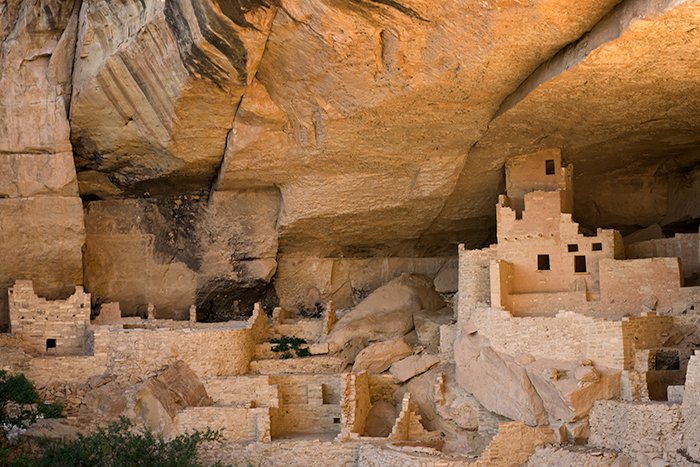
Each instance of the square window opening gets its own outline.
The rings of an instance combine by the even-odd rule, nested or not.
[[[56,339],[47,339],[46,342],[46,349],[47,351],[51,349],[56,349]]]
[[[578,245],[576,244],[568,244],[568,252],[578,252],[579,250]]]
[[[538,255],[537,259],[538,269],[538,270],[542,271],[546,270],[550,270],[550,266],[549,255]]]
[[[551,160],[546,160],[545,163],[546,175],[554,175],[555,173],[555,165],[554,160],[549,159]]]
[[[602,243],[593,243],[592,246],[592,251],[602,251]]]
[[[575,272],[578,273],[583,273],[587,272],[586,265],[586,257],[584,256],[575,256]]]

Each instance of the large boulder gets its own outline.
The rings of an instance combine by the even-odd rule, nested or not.
[[[143,383],[136,393],[136,400],[137,408],[147,427],[155,433],[165,437],[169,436],[174,430],[174,418],[178,411],[188,406],[205,406],[212,405],[213,401],[209,398],[203,385],[191,369],[181,360],[172,365],[157,377],[151,377]]]
[[[185,362],[180,360],[174,363],[156,378],[166,387],[177,396],[177,401],[184,406],[205,406],[212,405],[212,401],[209,397],[203,384]]]
[[[434,289],[432,280],[425,276],[414,274],[404,274],[376,290],[350,312],[338,321],[329,335],[324,338],[322,342],[328,342],[336,350],[355,337],[364,336],[370,341],[383,341],[404,335],[413,329],[413,314],[422,310],[428,312],[439,310],[445,306],[442,298]]]
[[[360,351],[355,358],[355,363],[353,367],[353,372],[357,373],[365,370],[369,373],[381,373],[387,370],[396,361],[413,354],[413,348],[405,342],[404,337],[373,344]]]
[[[367,415],[365,423],[365,436],[376,437],[388,437],[391,432],[397,417],[397,411],[394,405],[386,401],[376,401],[371,407]]]
[[[122,414],[126,409],[126,398],[123,390],[117,381],[112,381],[88,391],[83,398],[83,403],[89,408],[108,416],[114,416]]]
[[[520,366],[513,357],[495,351],[486,339],[477,332],[470,334],[464,331],[455,342],[456,379],[462,388],[473,395],[489,410],[515,420],[521,420],[531,426],[548,426],[549,420],[541,400],[530,380],[524,367]]]

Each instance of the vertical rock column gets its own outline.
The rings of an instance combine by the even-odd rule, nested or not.
[[[77,12],[80,2],[51,0],[25,0],[9,7],[0,18],[0,246],[0,333],[9,329],[7,289],[16,279],[33,279],[36,293],[49,299],[66,298],[77,284],[82,284],[82,246],[85,238],[83,222],[82,204],[79,197],[67,113],[70,102],[72,65],[77,31]]]

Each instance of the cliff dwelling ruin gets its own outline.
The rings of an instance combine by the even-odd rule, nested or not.
[[[700,464],[700,127],[700,2],[635,0],[442,1],[326,0],[0,0],[0,386],[8,375],[25,375],[44,404],[60,403],[59,416],[27,424],[0,423],[0,467],[5,455],[39,457],[42,435],[63,443],[123,418],[167,441],[198,431],[221,430],[221,441],[200,443],[195,456],[202,465],[389,467],[694,466]],[[19,413],[31,404],[6,403],[0,414]]]

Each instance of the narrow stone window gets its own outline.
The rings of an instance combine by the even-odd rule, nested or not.
[[[341,422],[340,418],[333,418],[333,423],[336,424],[340,423]]]
[[[56,349],[56,339],[47,339],[46,342],[46,349],[47,351],[51,349]]]
[[[595,251],[602,251],[602,243],[593,243],[592,246],[592,250]]]
[[[555,174],[555,167],[554,160],[547,160],[545,161],[546,175],[551,175]]]
[[[578,273],[583,273],[587,272],[586,265],[586,257],[584,256],[575,256],[575,272]]]
[[[577,252],[579,251],[578,246],[577,244],[568,244],[568,252]]]
[[[550,270],[550,268],[549,255],[538,255],[537,262],[538,260],[538,270]]]

